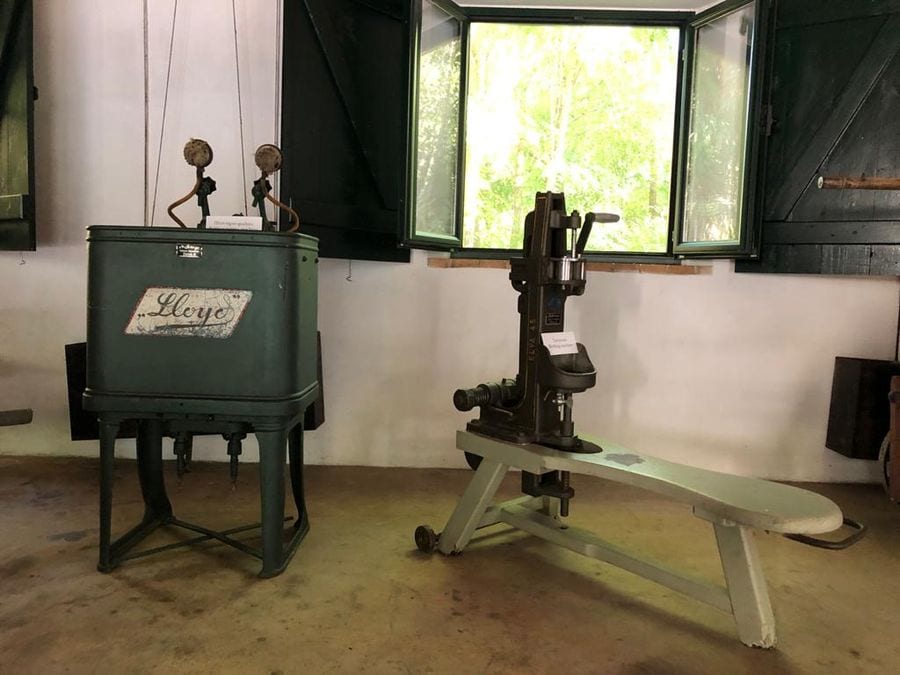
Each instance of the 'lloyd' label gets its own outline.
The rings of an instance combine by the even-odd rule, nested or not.
[[[242,317],[253,295],[252,291],[229,289],[151,287],[146,289],[136,306],[125,329],[126,335],[169,336],[182,336],[224,339],[231,336]]]

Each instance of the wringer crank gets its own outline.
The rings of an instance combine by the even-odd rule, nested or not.
[[[88,232],[89,255],[87,373],[84,407],[99,416],[101,456],[100,571],[107,573],[126,560],[213,539],[261,559],[263,578],[281,573],[309,529],[303,491],[303,433],[305,412],[320,397],[316,329],[318,240],[297,232],[298,214],[272,197],[267,178],[282,165],[280,150],[265,144],[256,153],[261,176],[253,185],[265,231],[209,228],[209,199],[216,182],[204,174],[214,155],[207,142],[193,138],[184,148],[185,161],[197,171],[193,189],[167,209],[178,227],[89,226]],[[232,485],[236,480],[243,439],[252,432],[259,442],[261,523],[219,531],[176,518],[164,486],[161,439],[172,436],[178,479],[190,469],[194,435],[222,435],[227,441]],[[137,467],[145,509],[141,522],[115,541],[111,537],[113,469],[116,434],[124,420],[138,421]],[[139,551],[132,550],[155,530],[169,525],[197,533],[194,539]],[[291,487],[298,514],[295,523],[285,532],[284,481],[286,450],[289,457]],[[195,230],[187,228],[173,210],[195,195],[203,217]],[[290,213],[290,231],[282,232],[265,217],[265,199]],[[262,549],[254,549],[231,535],[261,527]]]

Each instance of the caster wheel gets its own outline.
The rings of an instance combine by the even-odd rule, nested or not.
[[[886,493],[890,494],[890,481],[891,453],[890,434],[885,436],[880,448],[878,460],[882,468],[881,477],[883,487]]]
[[[427,525],[421,525],[415,529],[414,537],[417,548],[424,553],[432,553],[436,550],[438,537],[432,528]]]
[[[482,457],[469,452],[465,452],[465,458],[467,463],[472,470],[477,470],[482,460]]]

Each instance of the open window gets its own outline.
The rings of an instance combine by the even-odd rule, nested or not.
[[[572,207],[620,213],[621,221],[595,229],[587,249],[593,255],[666,259],[692,256],[747,257],[756,253],[756,188],[765,30],[769,0],[733,0],[700,13],[544,10],[513,8],[461,8],[445,0],[417,0],[412,133],[414,198],[407,241],[410,245],[453,248],[469,255],[494,255],[519,248],[523,218],[535,192],[547,189],[565,192]]]
[[[671,258],[671,229],[680,68],[684,27],[694,14],[685,12],[628,12],[459,7],[445,0],[416,0],[413,113],[411,180],[415,187],[407,242],[413,246],[454,249],[465,255],[504,256],[521,247],[523,221],[536,192],[550,189],[565,192],[571,205],[583,210],[612,211],[622,215],[621,222],[595,227],[587,249],[593,253],[662,258]]]
[[[0,4],[0,250],[34,250],[36,246],[35,228],[33,111],[34,92],[32,58],[32,0],[6,0]]]
[[[461,160],[461,140],[463,136],[463,88],[466,50],[465,45],[464,16],[457,5],[439,0],[422,0],[414,5],[415,27],[413,32],[414,60],[412,83],[411,149],[412,153],[408,192],[413,196],[409,221],[408,241],[424,246],[432,245],[440,248],[459,247],[461,243],[459,211],[462,202],[460,189]]]
[[[757,147],[765,132],[762,99],[764,37],[771,0],[732,0],[699,14],[691,12],[532,9],[508,7],[461,7],[448,0],[306,0],[285,5],[283,144],[286,156],[296,157],[282,172],[282,194],[306,215],[306,231],[320,237],[323,256],[409,260],[408,247],[450,249],[459,254],[505,257],[521,246],[523,220],[537,190],[564,191],[572,208],[619,213],[620,222],[595,228],[587,250],[594,256],[663,261],[689,256],[750,257],[757,251]]]
[[[678,254],[729,257],[751,256],[757,252],[755,218],[758,153],[761,134],[761,73],[764,69],[764,40],[768,0],[742,0],[721,4],[699,15],[688,27],[684,75],[685,89],[678,192],[678,211],[674,251]]]

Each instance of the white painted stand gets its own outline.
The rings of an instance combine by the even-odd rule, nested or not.
[[[827,498],[802,489],[762,480],[735,476],[682,465],[624,450],[612,443],[585,437],[605,449],[601,454],[568,453],[537,445],[518,445],[462,431],[457,432],[457,448],[484,458],[438,540],[437,549],[446,555],[462,552],[477,529],[502,522],[570,550],[614,565],[733,614],[741,641],[750,646],[771,647],[775,645],[775,621],[751,529],[759,529],[781,533],[816,534],[837,530],[844,521],[839,507]],[[490,505],[500,484],[510,466],[539,475],[554,470],[594,476],[639,487],[691,505],[694,515],[713,524],[726,582],[726,588],[693,579],[615,547],[587,531],[572,527],[562,528],[558,513],[559,501],[546,497],[523,497],[495,505]]]

